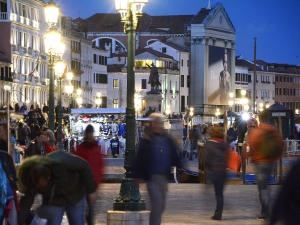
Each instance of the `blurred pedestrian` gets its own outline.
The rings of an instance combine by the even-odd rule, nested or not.
[[[89,164],[93,173],[94,179],[97,185],[101,183],[103,176],[103,160],[101,152],[101,148],[98,144],[94,137],[94,129],[92,125],[88,125],[85,130],[85,133],[84,142],[80,144],[77,148],[75,155],[79,156],[87,161]],[[94,210],[93,206],[87,197],[88,208],[88,212],[86,217],[87,225],[91,225],[95,224],[94,219]]]
[[[47,133],[43,131],[39,131],[36,136],[36,139],[30,142],[30,143],[25,153],[25,157],[27,157],[35,155],[46,155],[47,153],[45,147],[45,143],[47,140]]]
[[[249,153],[251,157],[252,161],[255,165],[255,171],[256,175],[260,201],[261,207],[261,215],[256,219],[268,221],[270,219],[269,204],[268,191],[267,186],[267,182],[271,174],[274,164],[277,160],[282,154],[283,148],[283,143],[279,132],[273,125],[267,124],[268,114],[265,110],[259,114],[259,119],[260,123],[258,128],[252,129],[249,133],[248,142],[250,149]]]
[[[16,213],[16,207],[14,199],[14,193],[17,189],[17,179],[13,156],[14,150],[14,146],[11,142],[7,142],[8,137],[7,124],[0,124],[0,193],[1,191],[0,200],[1,198],[0,205],[0,224],[12,224],[16,223],[14,216]],[[8,151],[8,145],[10,145],[10,151]],[[3,223],[4,217],[6,218],[6,221]]]
[[[148,117],[152,119],[152,126],[148,133],[144,135],[143,139],[139,147],[133,168],[133,175],[136,179],[136,184],[138,185],[141,179],[145,179],[147,183],[147,187],[151,202],[150,225],[160,225],[162,214],[165,209],[169,175],[172,166],[181,167],[179,152],[177,145],[164,130],[164,121],[165,117],[161,114],[153,113]]]
[[[35,197],[38,193],[42,195],[43,203],[37,210],[37,214],[42,218],[47,218],[47,225],[57,225],[61,223],[64,213],[66,212],[68,218],[69,224],[76,225],[84,225],[84,218],[85,200],[87,195],[91,203],[96,202],[96,192],[97,186],[93,178],[93,175],[87,162],[79,157],[61,151],[57,151],[45,156],[35,156],[27,158],[21,165],[18,171],[18,178],[21,191],[25,194],[20,201],[20,211],[18,214],[18,225],[23,225],[28,215],[34,201]]]
[[[200,131],[197,126],[198,125],[194,125],[191,130],[189,136],[190,140],[191,144],[190,142],[191,147],[190,152],[189,160],[193,160],[193,158],[194,150],[197,149],[197,142],[200,137]]]
[[[18,113],[20,112],[20,107],[18,103],[16,103],[15,106],[15,112]]]
[[[32,123],[30,127],[30,140],[34,140],[35,139],[37,134],[40,130],[40,129],[39,125]]]
[[[14,151],[15,147],[13,143],[10,140],[8,143],[8,135],[7,124],[5,123],[1,123],[0,126],[0,150],[7,153],[7,154],[11,156],[11,157],[14,162]],[[9,144],[10,145],[10,149],[9,150],[9,146],[8,148]]]
[[[19,145],[21,145],[25,146],[26,144],[27,133],[22,122],[19,122],[18,127],[18,141]]]
[[[203,153],[204,151],[204,165],[207,170],[211,173],[211,180],[213,184],[215,192],[216,202],[216,209],[213,216],[210,218],[213,220],[222,220],[222,216],[224,201],[223,191],[227,175],[226,173],[227,159],[226,154],[227,144],[224,140],[224,135],[223,128],[219,126],[211,127],[211,138],[205,143]]]
[[[278,222],[283,225],[300,225],[300,175],[299,177],[300,171],[300,163],[296,163],[292,168],[286,178],[278,195],[271,213],[270,225],[274,225]]]
[[[47,128],[48,126],[48,114],[46,110],[44,109],[43,108],[43,113],[42,114],[45,120],[44,126],[45,125]]]

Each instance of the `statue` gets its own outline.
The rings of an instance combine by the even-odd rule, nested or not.
[[[151,71],[150,72],[148,84],[152,85],[151,86],[151,91],[159,92],[159,91],[161,84],[159,80],[159,76],[158,71],[155,65],[153,64],[155,63],[152,63],[152,67],[151,67],[147,64],[146,64],[148,68],[150,68]]]
[[[156,110],[156,106],[153,110],[151,106],[150,105],[148,110],[143,117],[148,117],[150,114],[155,112]]]

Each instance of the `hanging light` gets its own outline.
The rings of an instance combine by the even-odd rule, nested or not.
[[[144,6],[148,3],[148,0],[129,0],[129,1],[132,5],[132,11],[133,9],[136,13],[136,14],[140,16],[141,14],[142,16],[142,11]]]
[[[65,86],[65,92],[69,95],[73,93],[74,88],[72,84],[69,84]]]
[[[121,21],[126,21],[127,19],[128,2],[128,1],[129,0],[115,0],[115,4],[116,10],[117,11],[120,13],[121,17]]]
[[[50,26],[55,25],[57,24],[59,13],[59,6],[56,5],[54,1],[50,0],[46,6],[44,8],[45,15],[45,19],[46,23],[50,25]]]
[[[82,90],[80,89],[81,88],[77,89],[77,95],[81,95],[82,94]]]
[[[61,37],[60,33],[59,33],[57,28],[51,27],[46,33],[44,37],[45,45],[45,52],[47,53],[56,54],[60,51],[61,45],[60,39]]]
[[[71,72],[67,72],[66,76],[67,80],[71,81],[73,77],[73,73]]]
[[[102,101],[101,98],[97,98],[95,101],[96,105],[101,105]]]
[[[66,65],[66,63],[62,60],[58,60],[55,64],[55,75],[59,77],[62,77],[65,71]]]
[[[241,95],[244,96],[246,95],[246,90],[242,89],[241,91]]]
[[[100,91],[98,91],[96,95],[97,98],[101,98],[101,94],[102,95]]]

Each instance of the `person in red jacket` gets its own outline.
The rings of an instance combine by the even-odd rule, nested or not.
[[[104,168],[102,155],[101,154],[101,148],[98,144],[94,138],[94,129],[92,125],[88,125],[85,130],[85,135],[84,142],[80,144],[77,148],[77,150],[74,154],[86,160],[89,164],[93,173],[96,184],[100,184],[102,180],[103,176],[103,168]],[[89,199],[87,199],[88,204],[89,208],[88,213],[86,218],[88,225],[90,225],[94,224],[93,217],[93,207],[91,203],[90,204]]]

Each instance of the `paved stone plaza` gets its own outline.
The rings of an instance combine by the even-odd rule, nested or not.
[[[264,222],[255,220],[260,211],[260,206],[258,198],[258,193],[256,185],[227,185],[224,195],[225,197],[225,203],[223,217],[223,221],[212,221],[210,218],[213,214],[215,203],[213,188],[211,185],[195,184],[170,184],[167,201],[167,207],[163,217],[163,225],[182,225],[186,224],[193,225],[205,224],[240,225],[246,225],[265,224]],[[113,199],[117,197],[120,188],[120,184],[103,184],[98,191],[98,199],[96,203],[97,213],[96,217],[97,221],[96,225],[102,225],[106,224],[106,214],[107,210],[112,210],[113,204]],[[150,205],[145,184],[141,184],[141,194],[147,203],[147,209],[150,209]],[[271,199],[273,200],[279,187],[278,185],[269,186]]]

